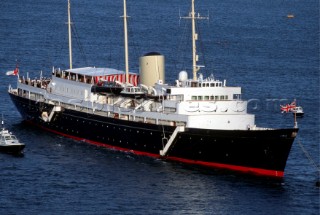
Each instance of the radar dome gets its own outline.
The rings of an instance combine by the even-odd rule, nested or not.
[[[181,71],[179,74],[179,78],[178,78],[180,82],[182,82],[187,81],[188,77],[188,73],[185,71]]]

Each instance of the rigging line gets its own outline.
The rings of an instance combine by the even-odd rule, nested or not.
[[[138,48],[141,46],[137,46],[135,40],[134,33],[133,33],[131,21],[127,20],[128,24],[128,28],[129,30],[128,32],[130,37],[129,38],[130,41],[133,41],[131,42],[133,49],[133,57],[135,58],[139,58],[139,53],[141,53],[141,49]],[[138,66],[135,60],[133,67],[131,62],[131,68],[135,67],[139,68],[139,64]],[[129,71],[130,73],[130,68]],[[131,58],[132,60],[132,57]]]
[[[76,40],[78,47],[80,51],[80,53],[84,60],[86,65],[88,64],[87,61],[86,56],[84,52],[83,48],[79,39],[77,31],[75,27],[76,26],[72,26],[72,31],[75,35]]]
[[[205,53],[203,42],[202,39],[202,34],[201,34],[199,25],[197,24],[196,26],[199,37],[200,50],[202,58],[203,58],[203,65],[206,66],[206,60],[204,52]],[[207,77],[209,75],[207,71],[209,70],[205,69],[207,67],[204,67],[204,71]]]
[[[72,27],[72,32],[74,33],[77,44],[80,50],[80,52],[84,60],[86,65],[88,65],[85,53],[83,47],[81,43],[80,38],[77,31],[75,24],[73,24]],[[73,21],[73,17],[72,19],[72,23],[74,23]]]
[[[182,51],[183,45],[187,39],[185,38],[187,38],[189,34],[186,33],[188,29],[187,26],[188,26],[188,22],[186,20],[184,23],[182,35],[180,38],[180,39],[178,47],[178,51],[176,52],[180,53],[178,57],[173,59],[176,59],[174,60],[175,68],[176,70],[180,69],[180,70],[186,67],[185,64],[185,59],[184,61],[185,54],[184,56],[185,51],[183,49]],[[177,68],[178,63],[178,59],[182,60],[182,68]]]
[[[127,23],[129,38],[128,37],[129,43],[130,43],[132,48],[131,48],[133,55],[132,53],[131,59],[139,59],[141,52],[142,48],[140,47],[143,47],[136,42],[135,31],[133,30],[134,26],[134,22],[139,19],[139,16],[137,14],[133,13],[132,12],[133,16],[131,18],[130,14],[128,20],[127,18]],[[139,60],[133,60],[130,65],[133,73],[135,69],[137,73],[138,71],[139,73]],[[131,13],[131,9],[136,7],[138,5],[137,1],[131,1],[129,5],[127,5],[127,12]],[[130,69],[129,67],[129,71],[130,73]],[[130,55],[130,50],[129,53]]]
[[[320,168],[314,161],[311,156],[307,151],[300,141],[299,138],[297,141],[300,147],[304,153],[306,157],[307,157],[310,163],[316,168],[319,173],[320,173]]]
[[[112,57],[111,48],[112,50],[111,42],[109,42],[109,46],[108,50],[109,54],[108,52],[107,65],[109,64],[110,66],[111,64],[113,61],[112,62]]]
[[[52,52],[48,53],[50,52],[46,52],[47,58],[46,56],[45,64],[52,65],[53,63],[53,59]],[[53,45],[49,40],[48,42],[48,34],[46,34],[45,39],[45,44],[48,44],[49,49],[50,48],[49,50],[53,50],[54,49],[50,47]]]

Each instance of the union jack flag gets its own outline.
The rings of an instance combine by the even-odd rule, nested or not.
[[[19,69],[18,64],[17,64],[15,69],[12,71],[8,71],[7,70],[6,75],[18,75],[19,71]]]
[[[294,100],[291,104],[281,105],[280,104],[281,108],[280,108],[282,112],[283,113],[287,113],[293,110],[296,106],[296,100]]]

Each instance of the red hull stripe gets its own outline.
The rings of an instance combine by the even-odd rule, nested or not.
[[[256,168],[239,166],[226,164],[217,163],[201,161],[185,159],[183,158],[168,156],[166,156],[165,159],[173,161],[176,161],[188,164],[203,166],[218,169],[225,169],[244,173],[248,174],[265,176],[279,178],[283,178],[284,176],[284,171],[270,170]],[[107,144],[81,138],[63,133],[44,127],[34,123],[30,121],[27,121],[30,123],[50,132],[73,139],[79,141],[87,142],[87,143],[99,146],[120,151],[133,153],[133,154],[145,156],[157,158],[162,158],[159,154],[155,154],[151,153],[128,149]]]
[[[244,173],[248,174],[265,176],[278,178],[282,178],[284,177],[284,173],[283,171],[269,170],[257,168],[249,167],[238,166],[234,165],[217,163],[201,161],[185,159],[184,158],[172,157],[168,157],[168,159],[175,161],[176,161],[189,164],[204,166],[217,169],[225,169]]]

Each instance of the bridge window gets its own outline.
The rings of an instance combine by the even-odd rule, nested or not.
[[[241,94],[233,94],[233,99],[238,100],[242,99],[241,98]]]

